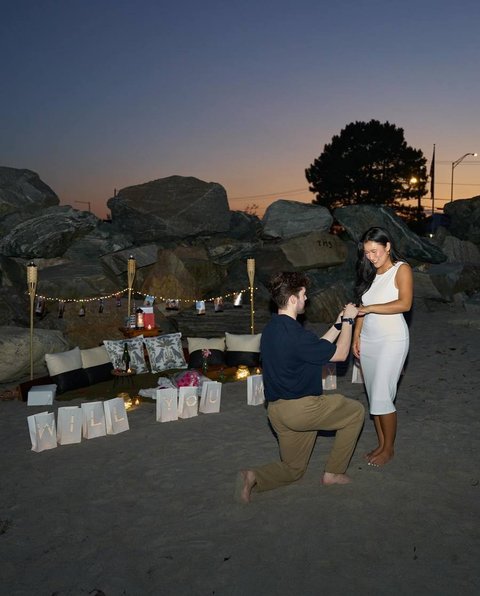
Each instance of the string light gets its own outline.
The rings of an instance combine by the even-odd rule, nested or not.
[[[103,294],[91,297],[74,298],[56,297],[42,295],[37,293],[37,297],[49,302],[62,302],[66,304],[79,303],[87,303],[96,302],[100,300],[107,300],[113,298],[118,298],[119,295],[123,295],[127,293],[130,288],[126,288],[107,294]],[[209,298],[173,298],[160,295],[158,296],[137,291],[133,291],[132,294],[145,298],[148,296],[152,296],[158,302],[165,302],[170,300],[174,300],[185,303],[191,303],[200,300],[213,303],[217,299],[222,299],[224,300],[237,295],[245,293],[251,290],[251,287],[245,289],[239,290]],[[253,288],[256,290],[259,288]]]

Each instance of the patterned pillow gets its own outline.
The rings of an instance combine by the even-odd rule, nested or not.
[[[225,337],[215,338],[195,338],[187,337],[189,357],[188,366],[190,368],[201,368],[203,359],[202,350],[205,349],[210,349],[210,355],[208,358],[208,365],[225,365]]]
[[[226,345],[226,362],[227,366],[237,366],[241,364],[251,367],[258,366],[260,362],[260,347],[261,333],[257,334],[232,334],[227,332],[225,333]]]
[[[148,338],[144,338],[144,342],[148,353],[151,369],[153,373],[158,373],[166,370],[178,368],[187,368],[187,364],[183,352],[181,340],[181,333],[173,333],[171,334]]]
[[[45,359],[49,374],[53,381],[57,386],[57,393],[62,393],[71,390],[87,386],[89,383],[88,378],[82,367],[82,363],[80,349],[77,347],[66,352],[58,353],[45,354]]]
[[[103,342],[107,351],[114,368],[124,368],[124,364],[122,358],[125,343],[127,345],[130,357],[130,366],[137,374],[146,373],[149,371],[145,359],[143,345],[144,338],[142,334],[134,338],[118,340],[104,340]]]

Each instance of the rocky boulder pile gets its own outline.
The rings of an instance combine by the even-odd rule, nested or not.
[[[199,336],[235,332],[249,333],[249,317],[235,314],[232,304],[235,295],[242,290],[244,311],[250,310],[246,258],[255,258],[255,308],[259,332],[269,315],[269,297],[266,287],[269,276],[279,270],[305,270],[312,280],[307,315],[311,322],[331,323],[346,301],[352,300],[358,240],[366,229],[375,224],[389,229],[396,245],[415,270],[415,308],[434,303],[476,304],[480,283],[479,225],[474,225],[480,209],[480,197],[448,204],[450,230],[441,227],[431,239],[416,236],[391,209],[373,206],[348,206],[331,212],[317,205],[281,200],[270,205],[262,218],[229,209],[226,193],[221,185],[188,177],[173,176],[126,188],[107,201],[113,218],[106,223],[90,213],[59,205],[58,196],[32,171],[0,167],[0,324],[2,331],[0,346],[9,364],[0,369],[0,384],[17,380],[28,370],[30,354],[24,338],[29,327],[30,305],[26,281],[26,267],[33,259],[38,271],[37,296],[44,297],[45,307],[34,323],[36,375],[42,374],[43,353],[72,347],[91,348],[106,339],[121,338],[127,312],[127,263],[130,256],[135,257],[136,267],[132,305],[140,306],[145,295],[154,295],[157,325],[165,332],[176,330]],[[193,317],[195,300],[210,300],[221,295],[228,307],[217,320],[209,301],[205,317]],[[178,300],[179,310],[166,310],[166,299]],[[60,313],[59,300],[64,301],[64,313]]]

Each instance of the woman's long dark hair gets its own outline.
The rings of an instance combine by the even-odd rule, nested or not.
[[[357,248],[358,254],[356,270],[355,301],[360,304],[364,293],[369,289],[376,275],[376,269],[372,263],[366,258],[364,251],[364,243],[372,241],[385,246],[390,242],[390,257],[393,264],[399,261],[405,260],[399,252],[395,250],[390,234],[384,228],[378,227],[371,227],[364,233],[359,242]]]

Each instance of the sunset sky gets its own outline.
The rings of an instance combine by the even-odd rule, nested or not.
[[[0,165],[34,170],[59,195],[61,203],[85,210],[88,202],[99,217],[107,216],[106,201],[120,188],[176,174],[223,184],[232,210],[256,203],[260,216],[268,204],[280,198],[311,202],[304,171],[322,152],[325,144],[351,121],[376,119],[402,126],[408,144],[423,151],[429,163],[436,143],[436,207],[450,199],[451,164],[467,152],[480,152],[480,1],[464,0],[456,3],[439,0],[264,1],[180,0],[173,2],[158,0],[19,0],[3,4],[0,28],[2,79],[0,98]],[[480,158],[468,157],[455,168],[454,199],[480,195]],[[430,209],[429,194],[422,204]]]

